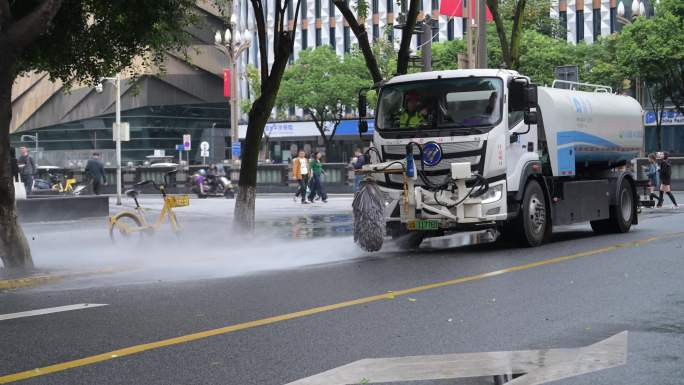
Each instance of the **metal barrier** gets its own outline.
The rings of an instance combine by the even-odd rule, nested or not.
[[[257,186],[263,191],[273,192],[288,191],[298,183],[292,178],[291,164],[258,164],[257,169]],[[131,189],[138,182],[151,179],[157,183],[162,183],[166,174],[176,168],[160,167],[122,167],[122,190]],[[331,163],[322,165],[326,173],[323,179],[325,185],[331,187],[335,191],[346,192],[351,183],[347,164],[341,163]],[[168,179],[168,186],[170,192],[187,192],[192,183],[192,176],[201,169],[208,167],[204,165],[194,165],[184,169],[180,169]],[[111,167],[105,167],[107,185],[101,191],[105,194],[113,194],[116,190],[116,169]],[[56,169],[49,172],[64,175],[71,171],[79,182],[84,183],[85,179],[84,171],[80,169]],[[234,183],[238,183],[239,173],[239,166],[224,165],[225,175],[231,179]],[[146,186],[142,191],[151,192],[151,186]]]

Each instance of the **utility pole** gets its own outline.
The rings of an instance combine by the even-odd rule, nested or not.
[[[423,21],[422,30],[422,38],[423,44],[421,48],[422,66],[422,71],[427,72],[432,71],[432,50],[431,52],[433,36],[432,25],[432,20],[430,15],[426,14]]]
[[[121,91],[120,93],[121,78],[119,73],[117,73],[115,78],[116,98],[115,109],[116,107],[116,114],[115,116],[117,128],[116,141],[116,174],[117,178],[116,191],[116,205],[122,205],[121,188],[122,171],[121,168],[121,102]]]
[[[477,37],[477,68],[488,68],[487,43],[487,28],[486,13],[487,9],[485,0],[473,0],[478,4],[476,11],[476,17],[478,18],[477,27],[478,34]]]
[[[468,16],[465,19],[468,23],[466,30],[467,51],[465,56],[459,54],[459,68],[487,68],[486,31],[486,6],[483,0],[464,0],[463,14]]]

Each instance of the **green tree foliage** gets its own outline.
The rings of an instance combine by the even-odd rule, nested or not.
[[[301,51],[297,60],[286,71],[283,78],[282,87],[278,95],[277,106],[282,107],[294,105],[304,109],[316,125],[327,148],[334,137],[338,125],[343,117],[346,109],[355,107],[359,88],[372,86],[372,81],[361,57],[357,56],[347,55],[343,58],[339,56],[328,46],[322,46],[312,50]]]
[[[433,66],[433,70],[443,70],[458,69],[458,54],[466,54],[467,48],[465,40],[459,39],[449,41],[433,43],[432,48]]]
[[[633,24],[624,27],[617,45],[617,59],[620,66],[629,77],[637,78],[646,83],[651,106],[656,113],[656,145],[658,149],[662,148],[661,128],[660,124],[661,118],[660,113],[669,99],[680,112],[684,112],[684,45],[684,5],[679,1],[663,0],[660,6],[656,8],[656,16],[652,18],[637,18]]]
[[[9,131],[11,116],[12,85],[18,75],[31,71],[42,71],[48,73],[51,79],[59,79],[69,84],[73,82],[93,82],[100,77],[123,71],[137,58],[160,64],[166,50],[182,50],[188,41],[187,27],[198,19],[193,12],[195,0],[115,1],[87,0],[24,0],[18,1],[0,0],[0,256],[6,268],[28,268],[32,266],[30,251],[22,230],[17,222],[9,158]]]

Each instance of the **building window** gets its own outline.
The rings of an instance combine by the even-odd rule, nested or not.
[[[302,0],[301,3],[300,8],[301,6],[301,19],[304,20],[307,18],[307,2],[306,0]]]
[[[393,10],[394,0],[387,0],[386,5],[386,12],[389,13],[393,12]]]
[[[610,8],[609,12],[610,18],[610,32],[611,34],[616,32],[617,28],[616,29],[617,13],[617,9],[615,8]]]
[[[322,45],[322,37],[321,28],[316,28],[315,31],[315,43],[316,47],[318,47]]]
[[[302,29],[301,34],[301,48],[302,50],[306,50],[308,47],[308,29]]]
[[[564,38],[567,38],[567,11],[563,11],[559,12],[559,22],[561,29],[561,33]]]
[[[336,42],[335,31],[335,27],[330,27],[330,44],[334,51],[336,48]]]
[[[379,13],[379,0],[372,0],[372,13],[375,14]]]
[[[350,50],[350,27],[348,26],[344,26],[343,32],[343,36],[344,52],[349,54]]]
[[[462,36],[464,36],[464,38],[467,34],[468,28],[468,18],[463,18],[462,21]]]
[[[317,19],[321,18],[321,0],[315,0],[315,16]]]
[[[380,33],[380,29],[378,24],[373,24],[372,32],[373,34],[373,42],[376,42],[379,38]]]
[[[576,42],[578,43],[582,41],[584,41],[584,15],[582,10],[578,10],[577,12],[576,10]]]
[[[295,110],[295,106],[289,106],[288,112],[289,116],[294,116],[296,112]]]
[[[432,11],[439,10],[439,0],[432,0]]]
[[[449,41],[454,40],[454,33],[455,23],[453,18],[450,18],[447,23],[447,37]]]
[[[387,35],[387,39],[391,42],[395,41],[394,40],[394,25],[392,24],[388,24]]]
[[[596,41],[601,35],[601,10],[599,9],[594,9],[593,12],[593,33],[594,41]]]
[[[292,0],[287,0],[287,20],[289,21],[293,19],[293,7]]]
[[[418,10],[421,11],[423,10],[423,2],[422,0],[418,0]]]

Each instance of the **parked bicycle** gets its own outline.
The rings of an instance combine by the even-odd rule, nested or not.
[[[51,175],[53,184],[51,187],[52,190],[61,193],[71,194],[75,195],[79,195],[84,190],[86,186],[82,184],[77,184],[77,180],[71,175],[64,178],[60,176],[55,176]],[[61,182],[64,180],[64,183]]]
[[[137,183],[134,189],[128,190],[124,193],[135,201],[135,210],[129,210],[123,211],[113,216],[109,217],[109,230],[110,238],[114,241],[120,238],[130,238],[136,235],[141,236],[146,233],[153,233],[160,228],[167,218],[173,232],[177,234],[181,231],[181,227],[173,210],[175,208],[189,206],[189,195],[168,195],[166,192],[167,177],[176,172],[174,171],[165,174],[165,182],[162,184],[158,184],[152,180],[148,180]],[[162,196],[164,204],[156,220],[151,223],[147,221],[144,208],[139,203],[138,198],[139,192],[136,188],[151,184]]]

